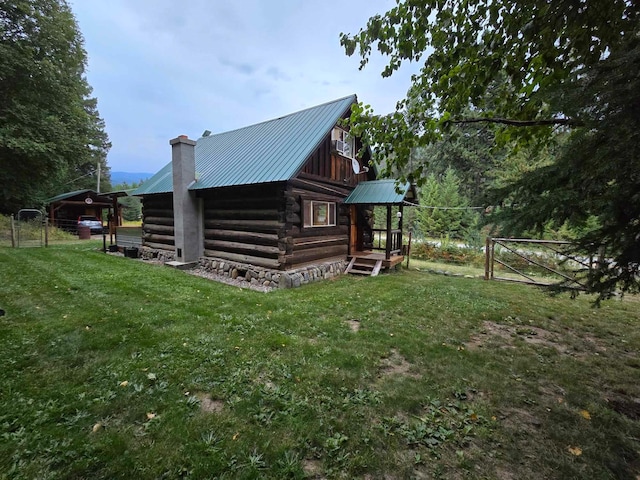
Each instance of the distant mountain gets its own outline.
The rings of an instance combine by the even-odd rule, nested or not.
[[[110,175],[111,177],[111,184],[114,185],[125,183],[129,184],[136,183],[143,181],[149,178],[155,174],[151,173],[128,172],[112,171]]]

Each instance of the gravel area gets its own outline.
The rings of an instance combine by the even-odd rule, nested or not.
[[[219,282],[238,287],[266,293],[275,290],[274,288],[266,286],[253,284],[247,281],[241,280],[240,277],[237,279],[233,279],[229,277],[222,276],[199,267],[196,268],[185,270],[186,273]]]
[[[267,293],[278,289],[277,288],[256,284],[243,280],[239,277],[235,279],[214,273],[201,267],[196,267],[183,271],[186,273],[233,286],[245,289],[249,289],[260,292]],[[151,259],[145,259],[139,258],[138,261],[151,264],[164,265],[162,261]],[[109,255],[124,257],[123,253],[119,252],[105,252]]]
[[[250,284],[252,283],[239,279],[234,279],[213,273],[200,267],[197,267],[183,271],[189,274],[214,281],[237,287],[266,293],[277,289],[268,287],[261,285]],[[142,262],[151,264],[164,265],[164,263],[160,261],[139,258],[138,260]],[[110,255],[123,257],[124,255],[120,252],[106,252]]]

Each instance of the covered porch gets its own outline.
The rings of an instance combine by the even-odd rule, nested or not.
[[[393,179],[361,182],[345,200],[344,204],[350,206],[351,222],[348,260],[351,260],[345,273],[355,273],[374,276],[384,269],[389,269],[401,263],[405,259],[402,253],[403,245],[403,214],[404,206],[414,204],[417,198],[415,188],[408,183],[399,184]],[[374,206],[382,206],[386,208],[386,228],[374,228],[371,214],[366,213]],[[393,214],[393,207],[397,207],[397,215]]]

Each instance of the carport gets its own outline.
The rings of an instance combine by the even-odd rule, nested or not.
[[[80,215],[93,215],[100,219],[104,222],[108,218],[103,218],[103,211],[108,210],[109,217],[115,225],[120,225],[121,213],[118,203],[118,195],[105,194],[101,194],[91,190],[80,190],[61,194],[47,200],[47,210],[49,214],[49,218],[52,225],[67,230],[75,230],[77,225],[77,220]]]

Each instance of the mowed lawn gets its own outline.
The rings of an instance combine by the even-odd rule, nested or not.
[[[372,278],[349,277],[266,294],[220,284],[165,267],[103,254],[95,241],[65,246],[13,250],[0,248],[0,325],[0,478],[368,478],[522,479],[527,478],[637,479],[640,471],[640,303],[637,298],[615,299],[593,309],[590,297],[549,296],[532,287],[403,271]]]

